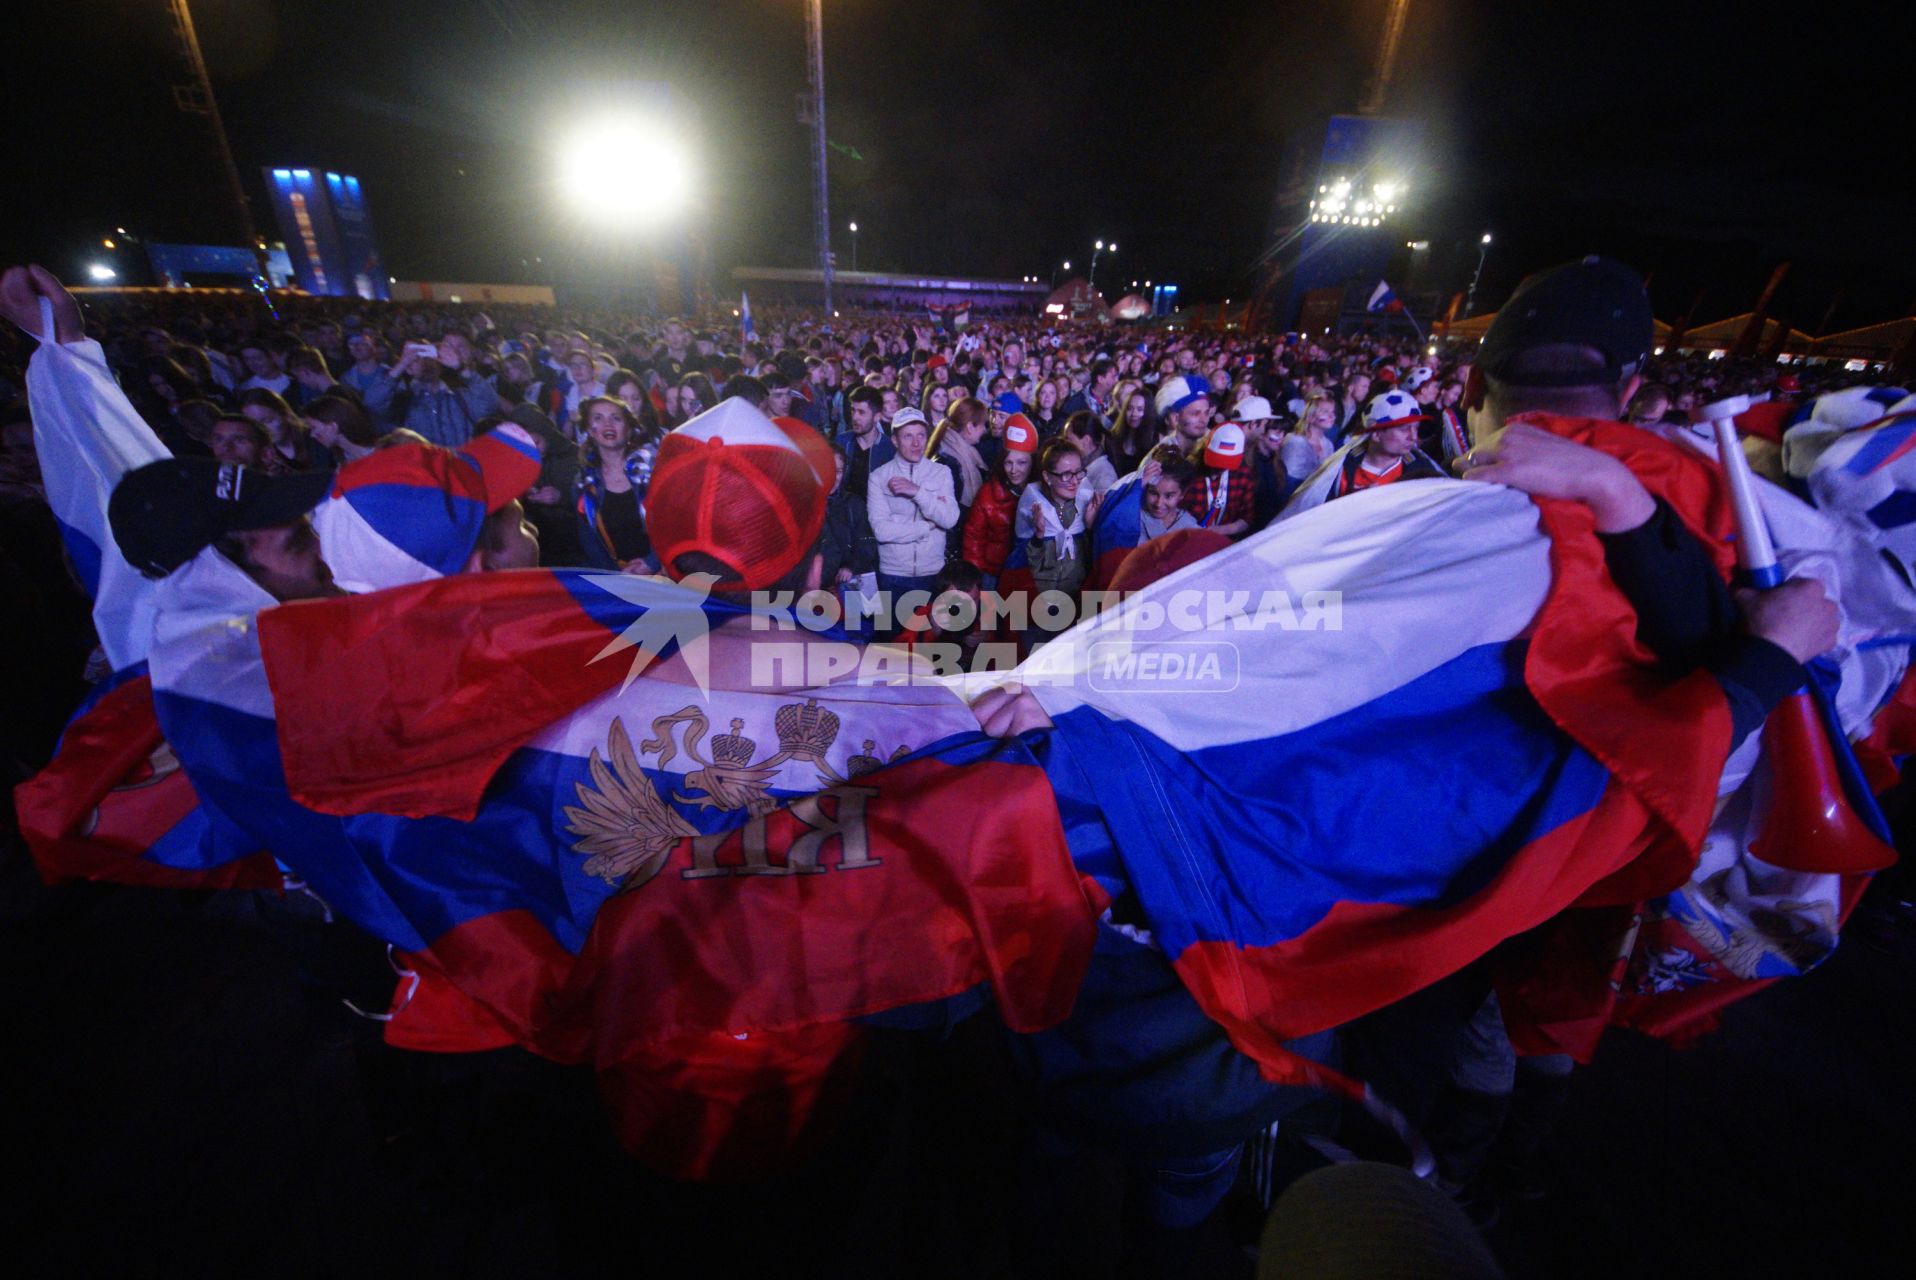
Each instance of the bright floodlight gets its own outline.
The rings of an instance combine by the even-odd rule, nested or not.
[[[1113,241],[1109,246],[1109,250],[1114,253],[1118,251],[1118,245]]]
[[[849,231],[855,234],[858,230],[858,224],[854,221],[849,224]]]
[[[1490,233],[1486,232],[1481,236],[1481,243],[1485,245],[1492,243],[1492,237]]]
[[[90,278],[96,281],[104,281],[116,278],[117,273],[113,269],[102,264],[95,263],[88,266],[87,271]]]
[[[1071,264],[1068,260],[1063,263],[1063,269],[1067,271],[1071,269]]]
[[[590,122],[571,136],[561,149],[559,176],[564,195],[591,221],[615,229],[637,229],[657,224],[680,210],[690,197],[692,185],[690,160],[669,129],[635,116],[615,116]]]
[[[1105,243],[1100,239],[1095,242],[1095,248],[1101,251],[1105,248]]]
[[[1395,183],[1384,182],[1376,185],[1374,189],[1374,194],[1379,202],[1387,204],[1395,200],[1398,193],[1398,189]]]

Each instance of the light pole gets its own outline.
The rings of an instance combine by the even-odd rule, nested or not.
[[[1492,242],[1492,233],[1486,232],[1481,235],[1479,259],[1468,290],[1463,314],[1468,319],[1474,312],[1474,301],[1489,247]]]
[[[834,310],[833,296],[834,274],[829,234],[827,140],[825,113],[824,70],[822,28],[822,0],[807,0],[807,56],[811,123],[813,127],[811,155],[816,249],[821,273],[824,310],[830,313]]]
[[[852,244],[852,270],[855,274],[858,270],[857,263],[857,236],[859,228],[857,222],[853,221],[849,223]]]
[[[1088,280],[1093,290],[1096,289],[1095,275],[1099,257],[1108,248],[1110,252],[1116,253],[1118,247],[1115,241],[1107,245],[1105,241],[1100,239],[1095,242],[1093,256],[1088,274]]]

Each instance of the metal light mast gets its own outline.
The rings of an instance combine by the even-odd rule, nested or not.
[[[812,164],[816,250],[822,275],[824,309],[829,316],[833,309],[834,273],[831,250],[827,173],[827,147],[822,40],[822,0],[807,0],[807,38],[812,122],[814,129]]]
[[[1372,75],[1366,84],[1358,114],[1365,116],[1377,116],[1382,112],[1392,76],[1402,34],[1406,23],[1409,0],[1390,0],[1390,6]]]
[[[217,104],[186,0],[169,0],[169,6],[186,60],[195,82],[190,85],[174,86],[174,98],[179,110],[208,117],[222,159],[231,198],[246,248],[260,255],[261,244]]]

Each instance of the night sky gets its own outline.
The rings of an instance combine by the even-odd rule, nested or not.
[[[1908,111],[1874,51],[1893,38],[1893,9],[1823,4],[1786,21],[1709,4],[1524,5],[1415,0],[1387,112],[1425,122],[1424,177],[1396,237],[1433,242],[1418,283],[1443,293],[1465,285],[1483,229],[1496,234],[1483,285],[1492,304],[1530,269],[1580,252],[1611,251],[1651,272],[1657,313],[1708,320],[1747,309],[1778,260],[1796,261],[1777,312],[1813,332],[1904,315],[1916,294]],[[860,268],[1046,277],[1066,257],[1081,269],[1097,236],[1123,245],[1099,272],[1107,291],[1136,277],[1179,281],[1190,302],[1242,293],[1275,231],[1273,203],[1286,150],[1328,111],[1353,111],[1373,57],[1385,0],[1234,0],[1139,6],[1044,0],[826,0],[828,115],[833,152],[832,215],[841,265],[849,265],[848,220],[858,220]],[[805,70],[802,0],[194,0],[193,10],[261,232],[277,240],[258,172],[263,164],[335,168],[361,177],[389,270],[402,278],[548,281],[603,267],[610,249],[585,234],[557,197],[549,174],[568,125],[664,80],[685,110],[700,169],[701,223],[717,264],[808,265],[811,222],[806,132],[794,118]],[[231,242],[237,238],[203,122],[173,110],[168,85],[185,79],[161,0],[11,0],[0,28],[12,58],[8,148],[17,157],[0,217],[0,257],[34,256],[69,274],[116,224],[157,239]]]

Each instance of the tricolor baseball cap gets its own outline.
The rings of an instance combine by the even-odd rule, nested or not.
[[[238,464],[223,464],[209,457],[188,457],[152,462],[124,475],[107,501],[109,524],[115,540],[128,562],[149,578],[162,579],[227,534],[292,524],[314,508],[326,495],[333,478],[329,471],[273,475]]]
[[[1212,470],[1235,470],[1243,463],[1245,449],[1245,436],[1241,427],[1235,423],[1227,422],[1213,429],[1206,440],[1203,456],[1204,464]]]
[[[662,440],[648,492],[647,515],[653,549],[670,575],[679,556],[701,552],[734,570],[711,587],[716,591],[758,590],[778,582],[810,554],[819,535],[836,469],[831,449],[814,428],[793,418],[770,419],[741,399],[727,400],[681,425]]]
[[[1004,427],[1004,442],[1008,451],[1032,453],[1037,449],[1038,433],[1033,423],[1023,413],[1014,413],[1007,420]]]
[[[1401,390],[1389,390],[1374,396],[1364,408],[1362,430],[1366,432],[1374,432],[1400,426],[1411,425],[1428,421],[1429,416],[1410,394]]]
[[[538,482],[542,463],[542,449],[536,437],[525,427],[516,422],[505,422],[468,442],[455,453],[477,476],[475,496],[484,502],[489,515],[521,497]]]
[[[1210,399],[1211,388],[1205,380],[1192,375],[1174,375],[1163,382],[1156,394],[1155,406],[1158,416],[1163,417],[1181,410],[1199,399]]]

